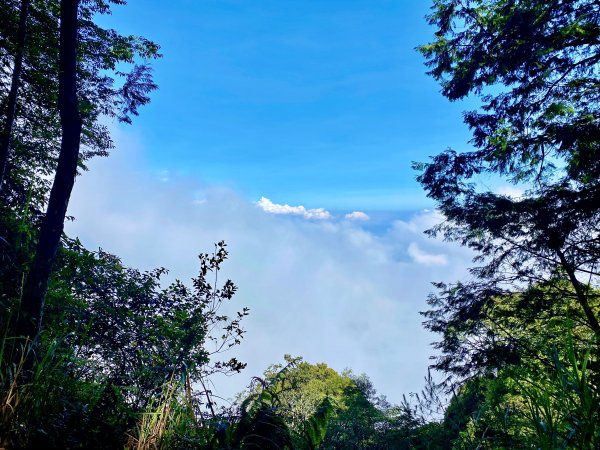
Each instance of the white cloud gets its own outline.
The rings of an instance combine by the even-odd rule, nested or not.
[[[256,203],[263,211],[273,214],[290,215],[297,215],[302,216],[307,219],[330,219],[331,217],[330,213],[323,208],[307,209],[303,206],[292,206],[285,204],[277,204],[265,197],[261,197]]]
[[[510,198],[514,200],[520,199],[524,194],[524,190],[514,186],[508,185],[504,185],[496,188],[496,192],[498,195],[502,195]]]
[[[359,211],[354,211],[345,215],[345,218],[349,220],[362,221],[366,221],[370,220],[370,218],[366,213]]]
[[[397,221],[393,223],[394,231],[397,234],[411,233],[415,234],[422,233],[426,230],[430,229],[444,221],[445,219],[442,213],[437,210],[431,210],[425,209],[413,216],[410,221]]]
[[[448,261],[447,255],[443,254],[431,254],[424,251],[414,242],[411,242],[408,247],[408,253],[413,260],[417,263],[429,266],[434,265],[446,265]]]
[[[422,328],[419,312],[427,308],[425,300],[431,289],[430,281],[452,281],[464,276],[471,257],[466,250],[445,242],[427,239],[421,232],[441,219],[437,212],[422,212],[390,224],[387,230],[375,233],[361,226],[362,222],[286,220],[276,214],[267,214],[232,190],[172,176],[169,183],[163,183],[148,171],[144,172],[141,158],[116,151],[114,156],[91,162],[90,170],[77,180],[69,211],[77,220],[66,225],[70,236],[79,236],[89,249],[101,247],[122,257],[124,263],[144,270],[161,266],[170,269],[170,277],[188,280],[198,269],[197,253],[211,251],[214,242],[226,240],[231,256],[224,266],[223,277],[231,278],[239,288],[229,311],[248,306],[251,310],[244,323],[247,333],[241,345],[230,354],[249,364],[242,375],[215,380],[215,392],[230,397],[243,388],[253,375],[259,375],[268,365],[280,361],[284,353],[300,356],[311,362],[325,362],[338,371],[350,366],[357,373],[365,372],[371,377],[379,391],[395,402],[401,401],[402,394],[421,390],[432,350],[428,344],[437,339]],[[114,135],[120,149],[135,151],[139,146],[131,135]],[[436,264],[443,253],[448,265]],[[263,205],[285,206],[261,199]]]

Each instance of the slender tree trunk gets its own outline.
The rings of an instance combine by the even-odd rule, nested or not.
[[[16,110],[17,95],[20,83],[24,52],[26,32],[26,25],[29,9],[30,0],[22,0],[20,10],[15,57],[11,83],[11,87],[9,92],[8,101],[4,126],[0,134],[0,192],[2,192],[5,177],[7,172],[10,150],[10,143]]]
[[[34,341],[40,329],[44,304],[44,300],[52,267],[63,230],[67,207],[76,176],[82,121],[79,112],[76,85],[76,62],[78,25],[77,16],[79,0],[61,0],[59,74],[59,108],[62,132],[60,155],[45,217],[42,223],[34,261],[28,275],[24,289],[17,331],[19,335]]]
[[[600,336],[600,325],[597,318],[587,300],[586,294],[580,281],[576,277],[573,267],[567,260],[564,254],[561,250],[556,250],[563,267],[567,273],[569,279],[575,290],[578,301],[584,312],[590,326],[596,335],[596,336]]]

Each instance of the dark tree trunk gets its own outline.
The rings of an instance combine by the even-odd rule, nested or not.
[[[586,293],[585,293],[582,285],[576,277],[574,268],[567,260],[565,254],[560,250],[556,250],[562,265],[567,274],[576,294],[579,303],[583,310],[589,325],[597,337],[600,336],[600,324],[588,302]]]
[[[26,26],[30,0],[22,0],[21,3],[14,64],[11,82],[11,87],[9,92],[8,101],[4,126],[0,134],[0,193],[2,190],[5,176],[6,176],[10,152],[10,144],[12,132],[16,111],[17,95],[20,83],[24,52],[26,32]]]
[[[61,0],[59,73],[59,108],[62,132],[60,155],[45,217],[42,223],[34,261],[27,277],[24,289],[17,331],[18,335],[34,340],[40,330],[45,296],[52,267],[63,230],[67,207],[76,176],[82,121],[78,109],[76,82],[76,62],[78,23],[77,18],[79,0]]]

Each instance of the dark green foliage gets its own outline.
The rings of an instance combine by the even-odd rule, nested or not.
[[[437,27],[436,41],[420,48],[428,58],[432,75],[442,83],[443,92],[450,100],[476,94],[483,102],[482,110],[466,113],[465,120],[472,130],[474,150],[459,153],[451,150],[438,154],[431,163],[415,165],[422,170],[419,180],[447,218],[447,222],[429,231],[473,248],[483,265],[472,270],[473,278],[452,285],[438,284],[439,294],[430,297],[431,310],[425,313],[428,328],[443,335],[436,367],[459,379],[507,364],[514,364],[540,350],[529,345],[529,337],[508,332],[499,337],[497,328],[490,327],[490,321],[501,319],[503,327],[516,328],[520,322],[516,315],[529,323],[537,319],[569,316],[588,329],[586,340],[600,332],[598,301],[589,289],[597,283],[596,262],[600,253],[600,189],[595,153],[599,143],[596,89],[598,75],[598,5],[589,1],[459,2],[437,1],[429,21]],[[528,182],[526,193],[519,199],[477,190],[477,176],[486,173],[505,175],[512,181]],[[496,315],[497,305],[510,295],[518,296],[511,318],[505,308],[502,319]]]
[[[351,382],[344,390],[341,402],[329,427],[323,447],[329,449],[379,448],[379,441],[387,421],[384,411],[389,406],[383,397],[378,397],[371,381],[365,374],[357,376],[349,372],[344,374]]]
[[[434,367],[447,375],[445,387],[458,389],[442,422],[456,448],[592,448],[596,445],[598,389],[600,377],[600,310],[597,263],[600,255],[600,167],[598,160],[600,141],[598,90],[600,79],[600,6],[594,1],[436,0],[429,20],[436,28],[435,41],[419,48],[428,60],[431,75],[441,83],[443,95],[452,100],[477,96],[482,105],[478,110],[466,112],[464,118],[472,133],[472,149],[460,152],[450,149],[415,167],[422,171],[418,178],[447,220],[428,232],[473,248],[478,265],[468,278],[452,284],[437,283],[438,292],[430,296],[425,327],[441,335]],[[489,177],[521,184],[525,192],[517,198],[482,190],[478,180]]]
[[[202,254],[200,258],[200,275],[193,281],[193,290],[178,281],[164,289],[160,288],[160,279],[166,270],[160,269],[144,273],[124,267],[118,258],[102,251],[96,253],[85,250],[78,241],[68,241],[68,247],[61,254],[48,300],[49,328],[74,334],[71,342],[80,357],[95,362],[94,370],[100,371],[113,385],[130,388],[128,395],[142,408],[151,395],[165,383],[172,373],[187,373],[193,383],[197,381],[208,371],[207,365],[210,355],[205,346],[206,340],[215,339],[225,347],[239,343],[243,334],[239,320],[248,313],[246,309],[234,319],[219,314],[218,310],[222,303],[231,299],[237,289],[229,279],[219,288],[210,285],[207,277],[216,274],[227,256],[224,243],[219,243],[213,255]],[[238,371],[244,366],[235,361],[220,364],[221,369]],[[209,329],[216,328],[226,330],[222,336],[209,336]]]
[[[553,370],[546,376],[539,376],[535,378],[529,374],[517,373],[514,378],[517,382],[517,390],[525,400],[527,409],[524,415],[534,430],[537,444],[543,448],[561,448],[596,449],[600,444],[600,399],[597,385],[588,378],[593,372],[587,367],[591,360],[589,351],[582,353],[575,350],[571,342],[566,342],[567,351],[564,358],[560,356],[558,351],[555,347],[551,354],[554,364]]]
[[[33,201],[28,206],[40,215],[49,187],[49,177],[53,174],[60,145],[60,125],[58,115],[58,75],[59,1],[32,0],[30,4],[22,75],[17,100],[16,116],[11,141],[11,148],[7,171],[8,177],[2,190],[4,201],[13,204],[24,204],[29,196]],[[79,108],[83,120],[82,145],[79,164],[96,155],[106,155],[113,145],[106,126],[99,123],[101,116],[114,117],[125,122],[131,122],[131,117],[137,115],[138,107],[149,102],[148,94],[157,87],[150,76],[149,60],[159,57],[159,46],[141,36],[123,36],[114,30],[101,28],[94,21],[96,14],[110,14],[110,3],[122,4],[122,1],[109,2],[97,0],[81,1],[79,13],[78,63],[77,67]],[[19,1],[3,2],[0,12],[0,69],[8,75],[0,77],[0,106],[5,105],[4,99],[8,96],[10,75],[17,33]],[[3,106],[0,113],[6,114]],[[128,65],[131,71],[124,71]]]
[[[262,449],[275,450],[292,449],[293,447],[291,432],[282,415],[278,413],[276,405],[277,401],[266,389],[259,394],[257,398],[251,398],[241,404],[241,415],[236,427],[234,442],[234,448],[249,449]]]
[[[556,157],[566,161],[565,176],[581,183],[595,182],[600,174],[598,162],[598,79],[597,65],[600,59],[600,8],[596,2],[587,0],[566,1],[558,0],[547,1],[531,0],[522,1],[436,0],[429,20],[437,29],[435,42],[421,47],[431,69],[431,75],[441,82],[443,94],[452,101],[473,94],[482,98],[484,105],[481,110],[466,113],[465,120],[473,131],[473,142],[477,150],[456,160],[456,173],[460,178],[472,171],[497,171],[514,179],[548,179],[558,167]]]
[[[275,365],[266,370],[264,379],[258,379],[241,405],[240,421],[231,423],[230,448],[236,448],[233,437],[237,435],[238,443],[250,432],[252,439],[272,440],[281,448],[307,449],[377,449],[440,448],[449,434],[442,425],[436,422],[428,423],[424,415],[430,413],[432,408],[438,408],[439,399],[434,392],[423,393],[418,407],[405,401],[401,406],[390,405],[383,396],[379,397],[367,375],[356,376],[350,371],[339,374],[324,364],[310,364],[299,359],[286,356],[286,366]],[[257,425],[263,426],[252,432]],[[431,388],[435,389],[429,378]]]
[[[32,446],[38,438],[45,440],[44,448],[77,448],[87,442],[92,444],[84,448],[118,448],[124,446],[128,434],[132,433],[142,413],[161,397],[165,385],[173,378],[182,379],[189,404],[200,414],[205,406],[204,395],[192,397],[191,386],[215,371],[236,373],[245,366],[235,359],[219,362],[207,349],[207,341],[214,340],[218,349],[238,344],[243,336],[240,321],[247,313],[247,308],[231,319],[219,312],[221,305],[232,298],[237,288],[227,279],[220,288],[208,283],[208,277],[216,275],[227,256],[225,245],[219,242],[212,255],[200,255],[200,272],[191,289],[177,281],[164,289],[158,283],[165,269],[144,273],[123,266],[117,257],[103,252],[89,252],[77,241],[67,240],[61,252],[49,291],[45,330],[40,341],[40,362],[31,381],[24,385],[18,380],[23,368],[11,364],[11,340],[4,329],[5,338],[2,342],[2,392],[5,397],[13,388],[19,403],[6,401],[0,434],[15,445]],[[183,426],[178,439],[195,435],[196,425]],[[224,330],[216,336],[208,332],[213,329]]]

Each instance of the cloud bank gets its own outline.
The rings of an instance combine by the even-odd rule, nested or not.
[[[307,209],[303,206],[292,206],[285,204],[277,204],[262,196],[256,203],[263,211],[273,214],[288,215],[296,215],[301,216],[307,219],[318,219],[322,220],[327,219],[331,219],[331,214],[323,208]]]
[[[345,215],[345,219],[350,220],[362,221],[366,221],[370,220],[370,218],[366,213],[359,211],[355,211]]]
[[[411,242],[409,245],[407,250],[414,262],[425,265],[429,266],[434,265],[446,265],[448,261],[447,255],[443,254],[434,254],[428,253],[422,250],[417,243]]]
[[[435,211],[419,211],[405,219],[392,221],[381,233],[369,231],[362,220],[336,220],[326,210],[276,204],[265,198],[255,204],[233,190],[171,175],[167,182],[143,168],[142,149],[131,135],[116,134],[118,145],[128,151],[91,163],[91,170],[77,180],[69,211],[77,219],[66,226],[70,236],[79,236],[88,248],[101,247],[122,257],[126,264],[145,269],[161,266],[170,269],[170,277],[186,280],[195,275],[198,268],[197,253],[211,251],[214,242],[225,240],[231,253],[222,276],[232,279],[239,289],[229,311],[249,306],[250,314],[245,322],[246,339],[230,354],[249,364],[243,375],[215,380],[215,390],[225,396],[232,396],[269,365],[280,361],[285,353],[303,357],[310,362],[324,362],[340,372],[346,367],[370,375],[378,390],[393,401],[400,402],[402,394],[421,390],[432,350],[429,345],[435,338],[422,328],[419,312],[427,308],[425,300],[431,289],[430,281],[456,279],[465,275],[471,256],[467,251],[454,245],[426,238],[422,232],[441,219]],[[325,218],[329,220],[287,220],[281,215],[291,215],[302,219]],[[363,217],[354,211],[354,219]]]

